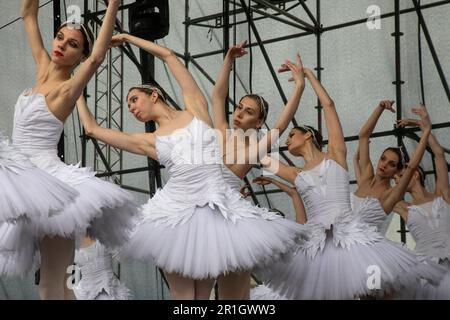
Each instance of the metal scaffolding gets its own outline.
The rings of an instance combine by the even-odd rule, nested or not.
[[[93,92],[95,117],[99,125],[109,128],[121,131],[123,130],[123,77],[124,55],[120,49],[114,48],[109,50],[106,58],[96,72],[94,78],[94,94]],[[94,170],[102,172],[107,171],[121,171],[123,168],[123,151],[113,147],[104,143],[95,141],[94,164]],[[92,1],[84,0],[84,14],[86,22],[90,24],[97,37],[100,29],[100,22],[107,7],[105,1],[96,0]],[[121,10],[117,18],[116,24],[121,27],[123,20],[123,10]],[[122,175],[115,175],[114,177],[118,183],[122,182]],[[91,12],[98,13],[98,15],[90,15]]]

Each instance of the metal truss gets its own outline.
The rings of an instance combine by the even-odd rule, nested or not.
[[[94,77],[94,91],[93,95],[94,101],[95,118],[100,125],[108,128],[123,131],[123,77],[124,55],[120,49],[114,48],[109,50],[106,58],[102,64],[98,69]],[[99,141],[96,141],[94,154],[94,170],[101,172],[110,171],[121,171],[123,168],[123,151]],[[106,1],[102,0],[85,0],[85,22],[90,24],[97,37],[100,28],[99,20],[103,19],[103,14],[107,7]],[[123,11],[120,12],[115,23],[121,27],[123,19]],[[122,175],[115,175],[114,178],[118,184],[122,182]],[[99,15],[90,15],[91,12],[99,13]]]

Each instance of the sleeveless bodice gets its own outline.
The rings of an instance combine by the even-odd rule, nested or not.
[[[416,251],[419,253],[438,260],[450,259],[450,205],[446,203],[442,197],[438,197],[434,201],[419,205],[412,205],[408,207],[408,212],[407,225],[412,235],[416,242]]]
[[[50,111],[46,103],[45,96],[40,93],[31,93],[31,90],[27,90],[19,96],[15,107],[13,135],[12,136],[13,144],[17,146],[23,151],[47,151],[56,153],[57,145],[64,127],[63,123]]]
[[[87,285],[97,283],[107,284],[114,277],[112,256],[106,249],[106,248],[96,241],[94,244],[86,248],[82,248],[76,251],[75,258],[75,263],[80,267],[81,271],[82,279]]]
[[[330,159],[325,159],[316,170],[319,170],[319,184],[315,184],[314,179],[308,171],[301,171],[296,178],[295,185],[303,200],[305,208],[307,213],[308,223],[318,223],[322,225],[327,229],[330,229],[331,225],[335,223],[338,217],[346,216],[352,213],[350,202],[349,181],[349,176],[347,171],[335,161]]]
[[[242,180],[224,164],[223,165],[223,178],[228,185],[233,189],[239,192],[240,192],[241,187],[242,183]]]
[[[355,214],[363,221],[368,224],[375,227],[379,230],[383,225],[387,219],[388,215],[384,211],[379,200],[373,197],[359,197],[352,193],[351,195],[352,207]]]
[[[156,149],[159,162],[165,166],[168,171],[170,178],[163,189],[170,188],[171,192],[184,196],[204,198],[209,194],[211,195],[218,194],[224,190],[222,174],[223,169],[215,131],[202,121],[194,117],[186,127],[175,130],[172,134],[164,136],[157,136],[156,141]]]

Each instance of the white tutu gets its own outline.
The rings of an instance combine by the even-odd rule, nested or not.
[[[298,239],[300,232],[295,223],[279,217],[269,222],[258,215],[253,218],[238,219],[234,222],[223,217],[219,210],[206,206],[196,208],[195,213],[184,223],[173,225],[164,224],[144,219],[122,251],[122,256],[142,260],[150,260],[154,258],[156,265],[167,272],[180,274],[186,277],[197,279],[215,278],[220,275],[232,272],[247,271],[261,265],[266,265],[281,258],[286,254],[290,254],[290,249],[294,247]]]
[[[73,202],[79,193],[76,190],[41,170],[36,168],[27,158],[9,144],[8,140],[0,132],[0,222],[20,220],[24,218],[42,217],[46,217],[54,215],[69,203]]]
[[[420,300],[450,300],[450,264],[448,261],[445,265],[447,272],[444,277],[439,284],[435,286],[425,281],[421,281],[421,282],[416,292],[415,299]]]
[[[38,244],[35,240],[35,236],[31,226],[27,221],[19,223],[4,223],[0,224],[0,275],[11,276],[23,276],[37,267],[39,263]]]
[[[59,214],[49,218],[33,219],[38,237],[46,235],[57,235],[65,237],[72,237],[76,235],[83,235],[87,233],[109,247],[118,247],[126,241],[134,225],[133,217],[137,212],[137,208],[131,194],[122,189],[117,185],[107,182],[95,177],[95,172],[88,168],[82,168],[77,165],[65,165],[55,154],[50,154],[31,158],[34,164],[45,171],[71,186],[80,194],[74,203],[70,204]]]
[[[263,284],[257,286],[250,291],[250,299],[253,300],[287,300],[287,298],[281,295],[270,288],[267,285]]]
[[[84,168],[80,168],[76,171],[82,172],[87,177],[73,187],[80,193],[75,201],[67,206],[60,214],[49,217],[36,217],[28,221],[23,221],[15,223],[5,223],[0,226],[0,253],[3,257],[0,261],[0,269],[3,273],[11,276],[24,274],[40,263],[35,259],[39,256],[38,245],[44,236],[52,236],[56,235],[66,237],[84,236],[86,233],[111,248],[118,248],[128,239],[135,225],[137,209],[130,194],[124,191],[118,186],[101,180],[95,177],[93,173]]]
[[[393,242],[383,239],[370,244],[355,243],[346,248],[335,244],[331,231],[327,231],[326,241],[323,249],[318,252],[314,258],[310,258],[301,248],[290,263],[278,263],[261,277],[268,279],[266,284],[272,289],[291,300],[316,299],[320,300],[329,299],[353,299],[365,296],[380,296],[409,288],[411,283],[418,283],[420,277],[436,284],[442,279],[444,272],[443,268],[436,264],[423,262],[419,264],[417,255]],[[379,284],[377,280],[377,274],[379,274]]]
[[[408,228],[416,243],[415,251],[422,256],[427,257],[440,265],[446,269],[446,274],[439,284],[435,285],[422,281],[419,285],[415,285],[416,292],[412,295],[401,295],[399,299],[438,300],[450,300],[450,205],[441,197],[437,197],[432,201],[416,205],[412,205],[408,206],[408,218],[406,223]]]
[[[77,249],[75,256],[75,260],[76,266],[80,268],[81,274],[81,281],[74,286],[73,290],[77,300],[128,300],[132,298],[130,290],[122,283],[119,280],[113,272],[112,253],[98,242],[94,242],[90,247]]]

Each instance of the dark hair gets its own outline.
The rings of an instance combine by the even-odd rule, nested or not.
[[[416,170],[419,174],[420,183],[422,187],[425,187],[425,172],[421,166],[419,165]]]
[[[265,122],[267,118],[269,110],[269,105],[267,101],[261,96],[256,94],[246,94],[248,95],[244,95],[239,101],[239,103],[246,97],[251,99],[257,103],[259,108],[259,119],[262,119],[264,123]]]
[[[305,134],[308,133],[308,132],[312,134],[312,140],[313,142],[319,150],[322,150],[323,144],[323,137],[321,133],[313,127],[309,126],[296,126],[292,129],[296,129],[299,130],[303,133]]]
[[[83,37],[84,42],[83,47],[83,53],[87,58],[91,53],[92,47],[94,40],[94,36],[92,32],[88,26],[84,24],[81,24],[79,28],[75,28],[80,31]],[[60,26],[57,30],[56,35],[62,28],[67,27],[69,28],[69,22],[67,21],[60,25]]]
[[[397,170],[400,170],[404,168],[405,166],[405,160],[402,152],[400,148],[396,147],[389,147],[385,149],[382,154],[383,154],[387,151],[389,151],[393,152],[397,155],[399,160],[397,164]]]
[[[426,176],[425,172],[421,166],[420,165],[414,170],[417,171],[419,174],[419,181],[422,187],[425,187],[425,180]],[[406,167],[409,165],[407,164],[405,167]]]

